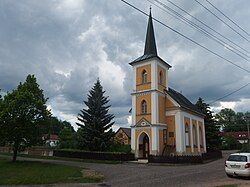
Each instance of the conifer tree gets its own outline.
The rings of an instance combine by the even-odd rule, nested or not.
[[[108,149],[111,143],[111,140],[114,134],[111,128],[114,123],[112,121],[115,115],[109,113],[110,104],[108,105],[109,100],[108,97],[104,96],[105,91],[103,91],[103,88],[100,83],[99,78],[91,90],[89,92],[88,96],[87,101],[83,101],[87,107],[87,109],[82,109],[78,116],[79,123],[75,123],[81,128],[78,131],[78,135],[81,142],[79,142],[81,148],[93,151],[104,151]]]
[[[206,145],[208,149],[216,149],[220,147],[221,141],[220,137],[219,136],[219,127],[216,123],[213,116],[213,112],[211,111],[210,107],[207,103],[203,102],[205,101],[201,98],[200,97],[196,103],[196,105],[205,116],[204,122],[206,135]]]

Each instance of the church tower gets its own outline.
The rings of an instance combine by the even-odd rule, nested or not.
[[[144,54],[140,57],[130,63],[129,63],[133,68],[133,82],[132,103],[132,114],[131,137],[131,148],[137,158],[147,158],[149,154],[154,155],[159,155],[160,150],[164,140],[161,139],[165,137],[159,134],[164,133],[164,129],[167,129],[166,118],[166,93],[168,90],[168,71],[171,67],[168,63],[163,60],[158,56],[151,13],[150,11],[148,22],[145,45]]]

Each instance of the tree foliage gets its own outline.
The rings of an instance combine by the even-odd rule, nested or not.
[[[247,122],[245,119],[246,116],[249,115],[249,112],[244,113],[242,112],[237,112],[237,113],[231,109],[225,108],[226,109],[222,109],[219,113],[215,115],[215,119],[216,119],[218,125],[222,128],[224,132],[234,132],[243,131],[247,131]]]
[[[79,123],[76,123],[80,128],[78,135],[80,142],[80,148],[95,151],[104,151],[108,149],[111,143],[111,139],[114,135],[114,134],[111,128],[114,123],[112,121],[115,115],[109,113],[110,104],[108,106],[109,98],[104,96],[105,91],[103,91],[103,88],[100,83],[99,78],[90,91],[86,102],[85,100],[84,102],[88,109],[82,109],[78,116]]]
[[[63,120],[65,121],[59,120],[57,117],[53,116],[52,116],[50,117],[45,121],[44,122],[43,131],[42,129],[44,135],[45,134],[54,134],[59,135],[60,132],[65,128],[69,128],[72,133],[76,132],[75,131],[71,124],[67,121]]]
[[[60,131],[59,136],[59,147],[63,149],[65,148],[69,148],[73,149],[76,148],[77,144],[75,136],[75,132],[71,132],[73,131],[68,127],[65,127]]]
[[[205,103],[203,99],[201,98],[200,97],[196,103],[196,105],[201,112],[205,115],[204,124],[205,124],[206,140],[206,144],[209,149],[214,149],[219,148],[221,144],[221,140],[219,136],[219,127],[215,122],[213,115],[213,113],[211,110],[209,105]]]
[[[41,124],[50,116],[50,112],[47,110],[46,103],[47,99],[43,96],[43,90],[39,88],[34,75],[28,75],[25,82],[19,84],[17,88],[10,92],[6,94],[1,102],[0,111],[0,130],[1,140],[13,146],[13,161],[16,161],[17,152],[21,150],[26,147],[33,145],[41,139]]]

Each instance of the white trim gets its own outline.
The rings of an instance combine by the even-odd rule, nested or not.
[[[175,116],[175,125],[176,139],[175,137],[176,141],[176,152],[178,153],[182,153],[184,152],[183,147],[183,145],[184,143],[182,134],[183,128],[182,129],[183,125],[182,115],[181,111],[178,111]]]
[[[164,126],[162,127],[167,126],[167,124],[161,123],[155,123],[157,124],[152,124],[152,126],[159,126],[157,127],[162,126]]]
[[[153,127],[151,128],[152,130],[151,129],[152,135],[152,154],[153,154],[157,155],[159,151],[159,129],[157,127]]]
[[[158,114],[158,102],[157,104],[158,98],[157,99],[158,94],[156,92],[152,92],[151,95],[151,124],[157,124],[158,120],[157,122]]]
[[[157,78],[157,65],[156,61],[152,61],[151,64],[151,89],[156,90],[157,88],[158,83]]]
[[[138,135],[138,137],[137,138],[135,152],[135,157],[138,157],[139,155],[139,139],[142,134],[143,133],[144,133],[148,136],[149,140],[149,153],[150,155],[152,151],[152,147],[151,138],[147,132],[143,131]],[[144,128],[145,130],[145,127]]]
[[[166,85],[166,90],[168,90],[168,81],[169,83],[168,74],[168,68],[165,73],[166,73],[166,83],[165,87]]]
[[[132,151],[135,151],[136,150],[135,141],[135,128],[131,127],[131,147]]]
[[[133,68],[133,89],[134,93],[136,90],[136,86],[137,82],[136,77],[136,70],[137,70],[134,66]]]
[[[183,152],[186,152],[186,148],[185,135],[185,119],[183,115],[182,114],[181,112],[182,123],[181,126],[181,132],[183,140],[183,148],[182,146]]]
[[[137,68],[147,65],[152,64],[150,63],[156,59],[148,59],[143,62],[138,62],[137,64],[131,65],[136,68]]]
[[[190,114],[184,111],[182,111],[182,112],[185,118],[186,117],[197,121],[197,124],[199,122],[203,122],[204,120],[204,119],[195,115]]]
[[[165,64],[163,64],[161,60],[156,58],[157,59],[154,59],[161,67],[167,70],[169,70],[169,67]],[[168,63],[167,61],[166,63]]]
[[[196,126],[195,124],[196,128],[197,140],[197,142],[198,152],[202,151],[200,149],[200,138],[199,127],[199,123],[197,122]]]
[[[132,97],[132,125],[133,127],[136,123],[136,97],[134,94]]]
[[[192,154],[194,152],[194,148],[193,137],[193,127],[192,123],[191,118],[189,118],[189,122],[190,136],[190,140],[191,150]]]
[[[176,110],[166,111],[165,115],[167,116],[171,116],[176,115],[177,112],[181,112],[181,110],[175,109]]]
[[[206,139],[205,130],[204,119],[202,125],[203,141],[203,146],[204,152],[208,152],[206,150]]]

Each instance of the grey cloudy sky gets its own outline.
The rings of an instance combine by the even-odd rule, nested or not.
[[[0,87],[4,93],[16,87],[20,81],[24,81],[27,74],[35,74],[41,87],[49,98],[48,105],[55,116],[69,121],[75,126],[77,114],[83,106],[83,101],[95,81],[99,77],[112,104],[111,112],[115,113],[116,129],[120,126],[129,126],[130,120],[129,110],[131,106],[132,70],[128,63],[143,54],[147,22],[147,17],[130,8],[119,0],[45,0],[41,1],[29,0],[0,0]],[[249,74],[218,58],[162,26],[154,22],[155,32],[159,56],[173,66],[169,72],[169,78],[170,86],[181,92],[194,103],[201,96],[206,102],[210,102],[250,82]],[[205,36],[174,18],[152,4],[152,15],[156,18],[243,67],[250,70],[250,63],[227,50]],[[193,0],[175,0],[174,2],[182,7],[194,16],[205,22],[223,35],[229,38],[250,52],[250,43],[243,39],[215,18]],[[249,18],[250,14],[250,0],[209,0],[246,30],[250,32]],[[216,111],[223,107],[230,107],[237,111],[250,111],[250,85],[221,102],[214,103],[213,107]],[[148,13],[150,4],[147,0],[127,0]],[[166,0],[161,1],[172,7]],[[250,40],[250,37],[240,31],[246,37]],[[205,0],[199,2],[206,3]]]

